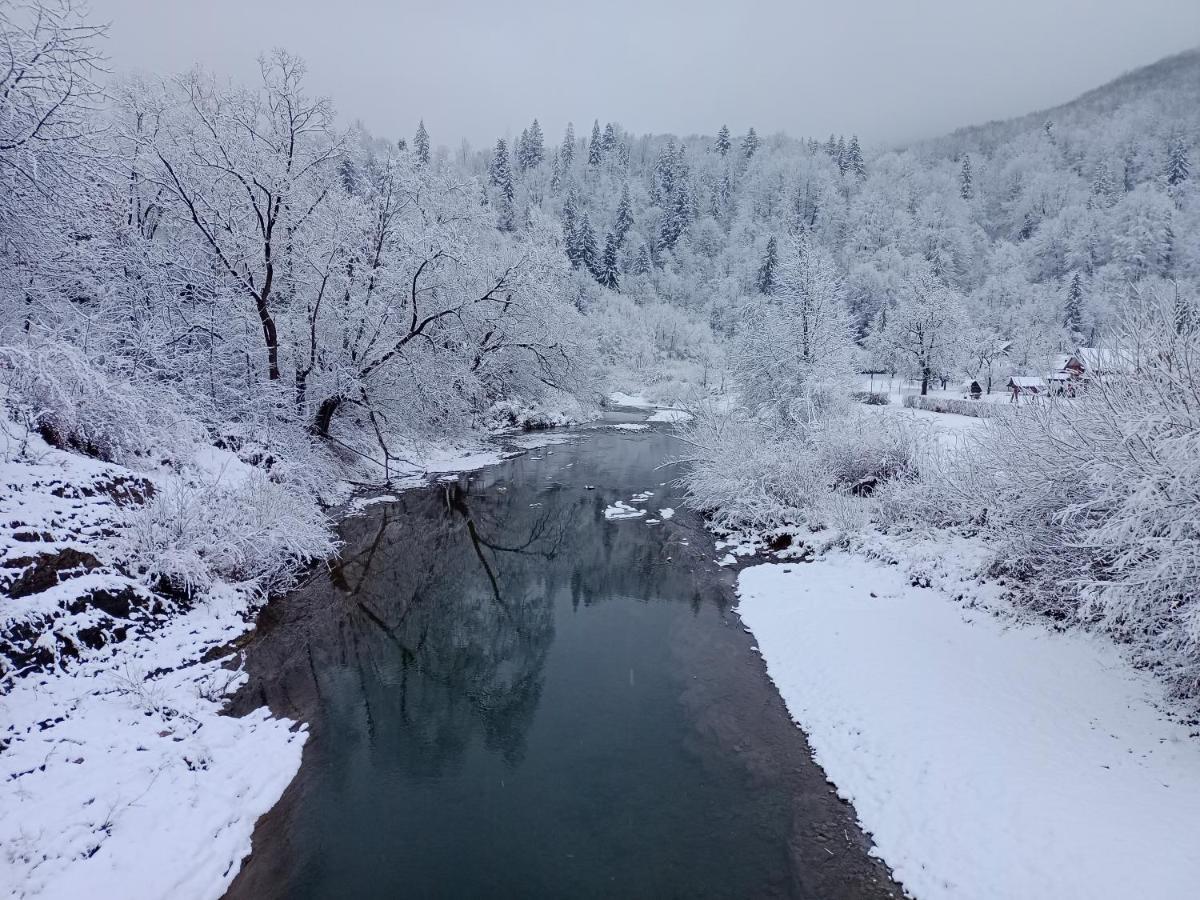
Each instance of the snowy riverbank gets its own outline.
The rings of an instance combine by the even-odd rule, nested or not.
[[[908,569],[836,551],[810,562],[753,565],[739,573],[740,614],[758,641],[769,674],[839,794],[853,804],[882,857],[908,891],[922,900],[1004,898],[1182,898],[1192,896],[1200,876],[1200,848],[1187,838],[1200,818],[1200,741],[1194,731],[1169,715],[1161,684],[1129,664],[1110,641],[1081,632],[1059,633],[966,607],[952,598],[954,576],[948,573],[942,587],[914,587]]]
[[[227,697],[244,682],[236,644],[251,628],[263,595],[254,585],[215,580],[189,598],[162,596],[139,567],[149,500],[181,489],[180,477],[164,470],[141,472],[51,448],[37,436],[7,422],[7,453],[0,461],[4,525],[0,538],[6,671],[0,718],[0,894],[16,897],[220,898],[248,853],[254,822],[275,803],[300,766],[305,726],[259,710],[241,719],[221,714]],[[429,447],[393,485],[402,488],[426,483],[430,475],[476,469],[501,461],[507,451],[482,444],[472,448]],[[232,454],[213,449],[186,469],[197,484],[228,488],[257,474]],[[553,443],[561,437],[541,432],[506,439],[517,447]]]

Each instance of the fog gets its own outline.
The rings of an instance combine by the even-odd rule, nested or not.
[[[615,121],[634,132],[712,133],[726,121],[736,133],[753,124],[761,133],[825,136],[831,132],[859,133],[868,142],[900,142],[1060,103],[1123,72],[1200,43],[1200,4],[1193,0],[1016,0],[983,3],[958,0],[861,0],[857,2],[624,0],[585,4],[535,0],[506,4],[468,0],[428,3],[345,0],[336,4],[306,0],[93,0],[94,13],[112,23],[108,44],[112,69],[175,72],[198,63],[237,78],[253,78],[259,53],[282,46],[308,60],[313,91],[332,96],[343,121],[363,120],[376,134],[409,136],[422,116],[436,143],[455,148],[464,137],[476,145],[517,132],[536,115],[551,138],[571,119],[582,132],[596,119]]]

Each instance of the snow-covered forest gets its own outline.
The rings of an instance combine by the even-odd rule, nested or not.
[[[1107,633],[1192,704],[1200,689],[1200,50],[1165,59],[1054,109],[897,148],[861,142],[851,121],[842,135],[802,136],[735,131],[715,120],[710,135],[630,134],[615,109],[551,135],[537,121],[482,148],[412,123],[342,123],[335,100],[313,92],[302,60],[280,49],[263,54],[259,79],[245,84],[199,68],[134,77],[106,55],[104,26],[65,0],[0,5],[0,690],[20,700],[17,752],[43,722],[86,708],[80,693],[49,678],[111,655],[130,636],[164,633],[160,650],[137,650],[143,670],[181,671],[246,628],[249,613],[336,550],[331,520],[355,492],[444,467],[495,432],[586,422],[615,391],[686,409],[690,499],[734,545],[850,550],[905,565],[914,580],[1001,586],[1005,609]],[[214,716],[233,682],[205,659],[201,695],[182,674],[144,702],[182,717]],[[266,716],[220,721],[229,773],[287,730]],[[1110,364],[1052,398],[1046,379],[1083,347]],[[8,861],[40,872],[36,838],[6,830]],[[71,835],[62,859],[89,853],[100,824]],[[114,758],[147,740],[135,716]],[[907,384],[913,416],[900,416],[894,384]],[[1037,379],[1047,390],[1027,400],[1013,379]],[[249,828],[229,843],[236,862]]]
[[[333,103],[306,88],[304,62],[278,50],[262,57],[260,81],[240,85],[199,69],[156,77],[109,74],[102,28],[67,4],[37,3],[8,10],[2,23],[9,60],[4,85],[0,370],[11,427],[61,448],[144,471],[173,470],[196,496],[213,488],[198,458],[228,452],[262,476],[239,490],[240,518],[278,515],[287,525],[276,550],[206,552],[207,535],[146,534],[154,559],[130,564],[142,578],[191,587],[225,576],[270,584],[302,560],[328,552],[321,510],[352,482],[383,482],[431,444],[461,441],[490,428],[578,421],[612,388],[685,403],[732,393],[744,403],[726,417],[790,442],[853,372],[871,371],[943,384],[977,379],[990,394],[1012,374],[1044,372],[1073,347],[1138,345],[1148,362],[1104,422],[1085,400],[1045,415],[1068,423],[1039,422],[1046,453],[1032,452],[1033,435],[998,444],[1031,477],[1081,452],[1100,466],[1093,441],[1120,440],[1132,417],[1175,425],[1191,410],[1192,307],[1200,280],[1200,199],[1192,169],[1200,123],[1200,53],[1172,57],[1046,113],[965,130],[903,149],[864,147],[855,135],[807,139],[714,127],[715,135],[630,135],[614,120],[547,136],[535,118],[515,140],[447,150],[419,123],[410,137],[337,126]],[[1178,570],[1159,554],[1192,549],[1189,527],[1151,497],[1184,477],[1150,444],[1143,510],[1135,523],[1100,513],[1125,497],[1129,471],[1115,468],[1081,497],[980,499],[994,529],[1014,502],[1013,538],[1076,547],[1063,523],[1116,528],[1128,546],[1097,537],[1096,565]],[[909,448],[871,428],[867,450],[852,418],[839,413],[825,442],[870,457],[768,477],[726,435],[702,437],[727,483],[695,489],[721,520],[779,525],[819,495],[812,485],[915,472]],[[1141,536],[1159,541],[1166,517],[1176,538],[1164,550],[1139,549]],[[766,467],[791,464],[751,436]],[[1083,434],[1059,451],[1059,425]],[[160,497],[151,506],[195,503],[194,496]],[[28,452],[11,434],[9,456]]]

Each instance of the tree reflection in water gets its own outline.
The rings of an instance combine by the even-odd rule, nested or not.
[[[337,729],[360,729],[371,745],[403,746],[407,753],[391,762],[424,774],[436,774],[481,730],[486,746],[512,764],[520,759],[524,736],[539,701],[545,657],[555,632],[548,580],[534,572],[556,558],[573,535],[565,507],[519,511],[503,493],[473,498],[464,480],[410,493],[364,517],[349,520],[343,530],[344,551],[325,577],[318,577],[290,599],[265,610],[256,644],[248,659],[252,686],[234,702],[235,712],[266,702],[276,712],[321,726],[322,711],[338,714]],[[404,740],[381,731],[407,730]],[[332,691],[340,693],[336,704],[327,702]],[[501,529],[508,538],[492,539]]]

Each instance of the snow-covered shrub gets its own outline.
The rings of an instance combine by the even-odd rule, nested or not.
[[[889,397],[887,393],[866,391],[856,391],[851,393],[851,399],[866,405],[885,406],[889,404]]]
[[[803,508],[824,490],[828,479],[813,463],[811,452],[798,430],[757,420],[739,409],[724,412],[711,407],[701,407],[680,434],[690,447],[685,459],[690,465],[684,480],[691,503],[711,515],[719,528],[767,528],[801,520]]]
[[[327,556],[333,549],[326,518],[315,501],[290,487],[277,484],[260,471],[254,470],[226,479],[172,480],[133,516],[130,532],[133,555],[143,573],[151,579],[162,577],[189,590],[209,588],[217,579],[245,583],[261,591],[286,588],[295,569],[306,561]]]
[[[804,522],[815,526],[861,527],[869,517],[865,500],[887,481],[917,477],[919,463],[926,451],[927,436],[924,430],[904,421],[872,415],[846,404],[844,395],[830,390],[817,390],[801,401],[793,401],[786,416],[777,418],[753,417],[738,409],[724,412],[702,407],[681,433],[692,449],[687,458],[692,465],[684,479],[692,502],[709,512],[721,528],[763,528]],[[864,509],[849,512],[856,504]]]
[[[157,463],[162,455],[176,455],[202,438],[202,428],[184,412],[165,386],[155,385],[153,389],[143,388],[94,366],[80,349],[63,341],[48,340],[37,343],[0,346],[0,381],[7,389],[8,414],[38,433],[52,446],[73,450],[108,461],[135,464]]]
[[[822,466],[830,475],[832,485],[865,493],[873,491],[876,484],[916,475],[931,440],[928,430],[919,423],[912,423],[897,417],[869,414],[853,407],[842,414],[823,416],[813,422],[810,438]]]
[[[996,414],[997,410],[995,405],[972,400],[953,398],[925,396],[914,394],[904,396],[903,403],[905,407],[941,413],[950,413],[967,416],[984,418]]]
[[[988,421],[969,484],[998,553],[1000,570],[1016,576],[1024,601],[1057,617],[1091,622],[1133,643],[1149,661],[1166,667],[1178,691],[1200,692],[1200,332],[1176,301],[1147,296],[1137,303],[1118,341],[1137,361],[1137,373],[1096,378],[1072,399],[1033,405]]]

